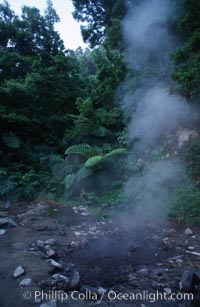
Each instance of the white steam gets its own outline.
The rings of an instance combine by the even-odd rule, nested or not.
[[[171,25],[175,21],[176,13],[170,0],[145,0],[140,1],[127,2],[128,12],[123,22],[123,30],[124,38],[127,48],[126,52],[128,68],[132,69],[135,74],[139,73],[142,77],[140,89],[133,96],[128,90],[121,101],[123,110],[127,109],[132,112],[128,134],[128,139],[132,147],[132,152],[128,161],[136,166],[141,163],[142,167],[142,171],[138,174],[133,175],[128,181],[124,189],[124,202],[137,207],[134,210],[134,215],[143,220],[155,220],[160,217],[166,217],[170,195],[173,190],[186,180],[184,162],[171,154],[161,160],[152,158],[151,152],[157,149],[165,143],[167,134],[175,135],[178,128],[185,125],[191,118],[191,111],[188,105],[180,95],[170,93],[170,89],[172,80],[170,80],[171,68],[171,61],[170,57],[176,46],[176,40],[171,33]],[[146,68],[151,70],[151,73],[145,78],[143,74]],[[126,83],[124,88],[131,88]],[[138,5],[132,5],[136,2]]]
[[[173,131],[179,127],[186,119],[190,115],[190,111],[188,105],[184,102],[182,97],[169,93],[169,88],[163,84],[159,84],[157,83],[151,88],[143,92],[143,94],[138,104],[136,111],[133,115],[130,126],[129,133],[129,139],[139,138],[141,143],[145,145],[145,146],[156,145],[166,133],[166,132]]]
[[[175,39],[170,33],[168,25],[175,18],[175,14],[173,11],[172,5],[169,0],[147,0],[145,1],[139,1],[139,5],[132,5],[129,2],[128,9],[128,13],[123,23],[123,28],[124,38],[127,45],[129,64],[131,67],[140,69],[142,65],[151,58],[153,53],[160,62],[164,63],[168,61],[169,53],[172,49],[175,44]]]

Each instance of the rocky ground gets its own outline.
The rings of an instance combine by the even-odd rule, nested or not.
[[[133,227],[128,230],[118,222],[99,220],[91,215],[88,208],[81,206],[76,207],[42,203],[30,204],[4,205],[0,212],[0,307],[7,307],[14,306],[18,307],[35,306],[45,307],[52,306],[120,306],[139,306],[143,307],[154,306],[200,306],[200,228],[185,229],[169,222],[141,226]],[[175,302],[169,299],[172,293],[179,294],[179,299]],[[185,293],[193,293],[193,300],[182,299]],[[163,301],[158,294],[165,296]]]

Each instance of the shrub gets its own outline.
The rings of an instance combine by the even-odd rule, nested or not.
[[[179,224],[194,225],[200,225],[200,190],[192,187],[190,187],[186,189],[182,188],[179,188],[174,195],[174,196],[171,202],[170,211],[170,217],[175,218]]]
[[[200,187],[200,141],[198,140],[197,142],[197,140],[193,142],[188,149],[186,156],[187,164],[187,169],[188,173],[192,178],[198,187]]]

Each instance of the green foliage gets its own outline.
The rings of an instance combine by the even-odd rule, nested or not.
[[[170,213],[169,212],[170,217],[175,218],[179,224],[194,225],[200,225],[200,190],[191,187],[191,188],[186,187],[188,188],[183,187],[185,188],[180,188],[175,194],[173,199],[172,200],[171,204]]]
[[[199,92],[200,69],[200,55],[198,54],[194,56],[188,60],[179,64],[178,63],[178,68],[176,72],[174,74],[174,79],[177,81],[178,85],[178,90],[187,98],[195,100],[196,97]]]
[[[9,132],[5,133],[4,133],[2,137],[5,143],[8,147],[15,148],[19,148],[20,146],[20,139],[12,132],[7,133]]]
[[[95,147],[93,147],[87,144],[77,144],[79,145],[74,145],[69,147],[64,153],[70,156],[77,155],[81,157],[81,160],[78,160],[76,164],[76,172],[71,174],[68,174],[64,180],[66,189],[68,190],[72,188],[76,183],[81,181],[85,179],[86,178],[91,177],[94,173],[98,171],[104,167],[106,163],[111,164],[111,160],[116,157],[124,155],[127,152],[125,148],[117,148],[105,153],[102,152],[101,148]]]
[[[79,145],[74,145],[69,147],[65,152],[65,154],[77,154],[81,155],[90,154],[92,153],[94,149],[93,148],[92,149],[90,145],[86,144],[77,144]]]
[[[63,141],[66,130],[74,129],[74,122],[70,114],[77,115],[76,101],[78,96],[80,100],[91,92],[92,80],[91,73],[87,73],[93,64],[87,66],[83,58],[90,57],[87,52],[84,56],[82,51],[74,52],[65,52],[63,43],[54,27],[59,20],[50,0],[48,2],[45,14],[41,15],[37,8],[25,6],[22,9],[22,14],[18,17],[10,8],[7,2],[0,4],[0,32],[4,34],[0,36],[0,118],[1,122],[0,135],[0,150],[3,158],[0,162],[0,166],[7,171],[7,175],[2,178],[2,197],[7,198],[16,193],[17,199],[34,196],[43,189],[45,193],[62,194],[64,189],[63,179],[73,171],[73,164],[64,160],[62,156],[65,147],[70,145],[70,140]],[[21,193],[27,189],[27,193]]]
[[[103,156],[101,155],[97,155],[99,156],[94,156],[90,158],[85,162],[84,166],[87,168],[97,168],[101,166],[103,161]]]
[[[125,0],[73,0],[75,19],[82,22],[83,39],[95,49],[91,50],[65,50],[63,42],[55,28],[59,18],[50,0],[48,0],[46,12],[42,16],[37,8],[24,6],[20,16],[16,16],[6,1],[0,4],[0,64],[0,118],[1,122],[0,133],[0,151],[3,157],[0,162],[0,192],[3,199],[30,200],[38,196],[56,198],[62,197],[77,199],[88,204],[96,204],[104,210],[117,206],[120,196],[120,192],[127,175],[125,158],[127,152],[126,131],[124,121],[124,114],[127,121],[134,110],[131,105],[122,113],[115,100],[121,100],[121,89],[115,94],[120,85],[126,80],[122,91],[134,94],[143,79],[158,73],[157,68],[145,67],[142,73],[127,72],[123,51],[123,43],[121,29],[121,21],[126,11]],[[185,0],[185,15],[179,23],[185,42],[174,54],[175,71],[174,76],[180,91],[187,97],[192,98],[199,93],[200,67],[199,51],[200,47],[199,0]],[[199,144],[192,144],[187,154],[188,172],[198,187],[200,178],[199,157]],[[194,215],[198,215],[197,200],[198,190],[191,190],[187,195],[192,213],[183,213],[188,210],[186,202],[183,204],[182,215],[185,221],[189,215],[189,222],[194,220]],[[151,159],[167,158],[166,146],[146,155]],[[143,159],[134,167],[140,171],[143,167]],[[172,5],[180,6],[180,1],[173,0]],[[182,197],[182,193],[176,202],[180,204]],[[179,205],[175,205],[174,210],[178,210]]]
[[[104,208],[107,207],[111,208],[112,209],[116,209],[116,208],[118,205],[120,201],[120,198],[122,191],[121,189],[114,189],[114,190],[109,192],[102,197],[101,200],[102,204],[104,204]]]
[[[107,31],[113,24],[116,19],[120,19],[124,16],[125,12],[125,2],[122,0],[98,0],[100,1],[92,0],[72,0],[75,10],[73,15],[76,20],[83,22],[87,22],[86,24],[82,25],[81,29],[83,38],[85,42],[90,43],[90,46],[93,47],[102,44],[106,40],[107,36]]]
[[[79,116],[76,118],[74,122],[76,126],[76,130],[78,134],[82,131],[83,134],[88,134],[92,129],[93,122],[91,119],[94,115],[94,110],[92,101],[91,97],[88,97],[85,99],[78,98],[76,102],[76,105],[79,112]]]
[[[0,194],[1,198],[13,201],[28,200],[32,200],[37,194],[38,196],[39,191],[46,190],[46,191],[51,189],[52,181],[49,174],[43,171],[37,172],[32,169],[26,172],[19,170],[12,173],[8,173],[8,171],[4,169],[0,169]]]
[[[95,207],[99,205],[100,205],[100,199],[96,196],[94,192],[89,192],[84,194],[83,205]]]
[[[107,158],[121,155],[125,154],[127,151],[125,148],[118,148],[116,149],[115,149],[107,153],[105,157]]]
[[[94,147],[93,147],[87,144],[79,144],[71,146],[65,151],[65,154],[69,155],[74,154],[79,155],[83,155],[90,158],[85,161],[84,166],[87,168],[91,168],[96,167],[102,165],[102,162],[107,158],[115,157],[116,156],[125,154],[128,151],[124,148],[118,148],[110,151],[110,152],[103,154],[101,149],[102,148]],[[95,155],[99,153],[102,153],[101,155]],[[92,158],[91,156],[92,154]]]
[[[88,197],[88,195],[86,195],[86,204],[90,206],[90,208],[94,215],[101,216],[101,217],[106,219],[110,217],[111,215],[113,218],[113,213],[116,213],[118,209],[120,212],[121,206],[120,208],[121,196],[122,190],[120,189],[115,188],[115,189],[108,191],[101,196],[103,197],[97,198],[94,193],[90,193]]]
[[[192,178],[198,187],[200,187],[200,141],[194,141],[189,147],[187,153],[186,152],[187,169],[188,173]]]
[[[124,60],[122,55],[119,50],[115,49],[101,47],[94,52],[95,63],[97,67],[97,77],[100,82],[99,85],[99,91],[101,94],[102,100],[107,107],[112,106],[112,103],[117,86],[123,82],[125,78],[126,72],[126,70]]]
[[[68,155],[74,154],[79,155],[86,155],[88,156],[96,154],[101,152],[101,148],[95,147],[93,147],[87,144],[80,144],[71,146],[70,147],[66,149],[65,154]]]
[[[173,56],[176,67],[174,74],[174,78],[177,82],[178,86],[178,90],[185,96],[190,99],[195,101],[196,97],[199,93],[200,67],[200,25],[199,21],[200,7],[200,2],[196,0],[184,0],[185,10],[185,14],[181,20],[179,24],[180,29],[184,34],[186,38],[185,42],[182,47],[179,47]]]

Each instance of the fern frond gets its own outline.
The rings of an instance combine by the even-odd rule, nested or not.
[[[92,153],[91,152],[91,146],[87,144],[79,144],[71,146],[65,151],[65,154],[69,155],[70,154],[78,154],[83,155]]]
[[[65,154],[70,154],[87,155],[96,155],[101,153],[102,152],[101,148],[93,146],[91,146],[88,144],[78,144],[76,145],[70,146],[65,152]]]
[[[84,166],[87,168],[96,168],[100,166],[101,165],[104,158],[102,155],[97,155],[99,156],[94,156],[90,158],[85,162]]]
[[[119,155],[125,154],[127,151],[125,148],[119,148],[115,149],[106,154],[105,158],[106,156],[106,158],[111,157],[113,157]]]

